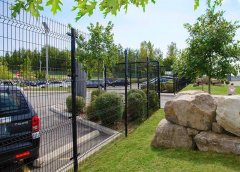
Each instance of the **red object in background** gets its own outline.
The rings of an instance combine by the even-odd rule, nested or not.
[[[18,77],[20,77],[20,72],[18,70],[16,73],[17,78]]]

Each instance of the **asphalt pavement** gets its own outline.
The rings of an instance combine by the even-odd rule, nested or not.
[[[39,116],[41,121],[40,126],[41,143],[40,144],[40,158],[45,157],[50,153],[62,148],[62,154],[57,154],[57,157],[53,158],[49,156],[49,159],[45,158],[42,168],[32,168],[31,166],[31,171],[55,171],[65,165],[69,163],[72,157],[72,148],[67,150],[65,146],[72,142],[72,120],[67,117],[51,111],[50,108],[54,105],[60,105],[66,108],[66,99],[71,93],[60,91],[54,91],[50,92],[40,91],[25,91],[27,98],[31,103],[36,112]],[[102,142],[110,137],[107,133],[100,132],[99,136],[92,139],[87,142],[78,144],[79,155],[83,154],[98,144],[102,143]],[[95,129],[89,126],[77,122],[77,128],[78,138],[88,134],[94,131]],[[161,94],[161,107],[164,107],[166,101],[173,99],[176,96],[172,94]],[[108,87],[107,91],[112,92],[117,92],[124,95],[124,87]],[[87,101],[90,101],[91,90],[88,90],[87,97]]]

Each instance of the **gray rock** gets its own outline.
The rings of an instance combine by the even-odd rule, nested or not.
[[[240,155],[240,138],[238,137],[229,136],[224,134],[219,134],[211,132],[201,132],[194,137],[194,140],[197,146],[200,151],[211,151],[219,153],[231,153],[235,154]]]
[[[189,136],[194,136],[198,134],[200,132],[198,130],[190,128],[187,128],[187,132]]]
[[[165,119],[164,119],[162,120],[161,120],[156,130],[156,132],[151,144],[155,147],[174,148],[192,148],[193,144],[192,137],[189,136],[185,127],[174,124],[173,124]]]
[[[233,96],[225,96],[218,98],[217,104],[217,108],[216,112],[217,114],[216,119],[218,124],[221,126],[227,131],[238,136],[240,136],[240,96],[236,95],[231,95]]]
[[[191,128],[193,128],[199,130],[203,130],[207,131],[212,129],[212,122],[214,122],[215,121],[216,111],[217,106],[212,96],[207,93],[203,93],[191,92],[189,94],[185,93],[180,95],[176,98],[166,103],[164,108],[165,114],[166,119],[176,124]]]
[[[224,132],[224,130],[217,122],[213,122],[212,125],[212,131],[216,133],[219,133],[220,134]]]

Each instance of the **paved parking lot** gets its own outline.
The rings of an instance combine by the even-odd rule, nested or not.
[[[44,164],[42,168],[31,168],[31,171],[54,171],[65,165],[69,163],[72,156],[72,148],[69,149],[65,146],[72,142],[72,130],[71,119],[65,116],[53,112],[49,109],[54,105],[62,105],[62,107],[65,107],[65,102],[67,97],[71,94],[67,92],[59,92],[29,91],[25,91],[27,97],[36,111],[39,116],[41,120],[41,134],[40,159],[44,156]],[[79,143],[78,148],[80,154],[82,154],[103,141],[109,137],[106,133],[100,132],[99,136],[94,138],[86,143]],[[95,130],[91,127],[78,123],[77,128],[78,138],[79,138],[94,131]],[[163,108],[166,101],[170,100],[175,96],[172,94],[161,94],[161,105]],[[124,87],[108,87],[108,91],[112,91],[124,94]],[[48,154],[62,148],[62,153],[56,153],[57,157],[51,156]],[[90,101],[90,97],[92,89],[89,89],[87,95],[87,100]],[[20,166],[15,166],[17,170]],[[61,110],[64,111],[64,109]]]
[[[67,97],[71,93],[63,92],[26,92],[28,98],[32,104],[37,113],[40,117],[41,121],[41,129],[40,158],[45,157],[43,161],[45,161],[43,168],[36,169],[32,169],[32,171],[54,171],[68,163],[72,157],[72,149],[65,148],[67,144],[72,143],[72,120],[60,114],[55,113],[50,110],[52,106],[57,104],[65,107],[65,101]],[[101,133],[98,137],[91,140],[83,146],[79,145],[79,153],[87,151],[90,147],[97,144],[109,136],[103,133]],[[77,128],[78,138],[79,138],[87,134],[92,132],[94,129],[88,126],[78,123],[77,124]],[[60,148],[61,154],[59,152],[57,159],[52,156],[48,156],[49,152],[53,152]],[[64,109],[61,110],[64,111]]]

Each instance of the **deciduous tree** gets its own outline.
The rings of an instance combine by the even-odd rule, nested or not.
[[[239,42],[235,41],[234,39],[237,30],[240,26],[237,21],[233,22],[228,21],[223,17],[224,11],[215,11],[215,8],[207,8],[206,13],[200,16],[195,24],[185,24],[185,28],[189,31],[189,37],[187,40],[188,47],[187,50],[186,59],[184,60],[186,65],[190,66],[198,75],[207,75],[209,78],[209,94],[211,91],[210,84],[211,78],[221,79],[226,77],[226,74],[236,73],[237,66],[235,62],[239,59]]]
[[[128,8],[129,5],[133,5],[137,7],[142,7],[145,12],[146,5],[150,2],[155,3],[156,0],[98,0],[100,1],[92,0],[74,0],[75,4],[72,8],[73,11],[77,11],[76,21],[77,20],[86,15],[92,15],[95,9],[99,8],[105,16],[110,13],[110,14],[117,15],[117,13],[123,9],[127,12]],[[62,6],[64,5],[62,0],[49,0],[45,1],[39,0],[24,0],[26,1],[20,0],[15,0],[15,2],[13,6],[12,7],[12,15],[15,16],[23,9],[24,10],[31,13],[32,15],[36,17],[40,15],[40,11],[43,11],[46,6],[50,6],[51,8],[52,13],[55,14],[59,11],[61,11]],[[209,5],[213,2],[216,4],[221,4],[223,0],[206,0],[207,4]],[[194,9],[197,9],[200,0],[194,0]],[[66,0],[65,3],[67,2]]]

